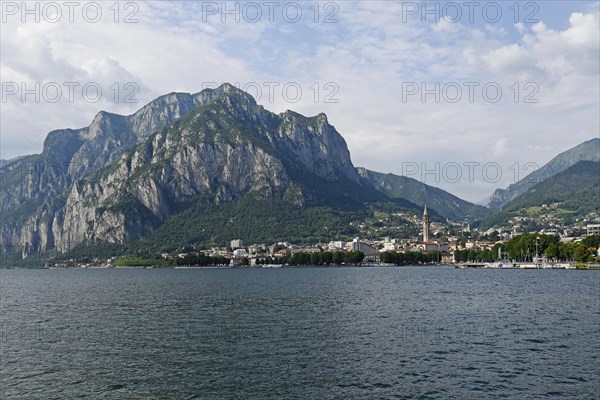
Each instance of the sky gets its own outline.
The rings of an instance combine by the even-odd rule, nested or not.
[[[0,76],[2,87],[0,110],[0,159],[41,152],[46,134],[53,129],[86,127],[100,110],[129,115],[158,96],[172,92],[196,92],[228,82],[249,92],[266,108],[277,113],[290,109],[309,116],[323,112],[346,140],[355,166],[412,177],[472,201],[481,201],[499,187],[506,187],[543,165],[559,153],[599,135],[600,83],[599,1],[412,2],[408,1],[236,2],[167,1],[27,2],[1,1]]]

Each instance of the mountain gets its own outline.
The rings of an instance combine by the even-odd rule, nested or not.
[[[195,95],[183,93],[173,93],[160,97],[129,116],[101,112],[96,115],[90,126],[79,129],[63,129],[50,132],[45,139],[42,153],[21,158],[2,167],[1,172],[2,178],[0,190],[0,239],[4,248],[43,250],[63,247],[65,206],[75,183],[86,176],[117,161],[124,151],[141,142],[151,133],[165,126],[218,96],[219,91],[203,91]]]
[[[368,216],[375,204],[419,213],[421,208],[408,200],[390,197],[365,183],[352,164],[346,143],[324,114],[308,117],[289,111],[276,115],[259,106],[249,94],[226,84],[216,89],[207,89],[197,94],[174,93],[160,97],[128,117],[101,111],[87,128],[55,130],[47,135],[42,154],[24,157],[3,167],[0,194],[0,236],[4,248],[24,253],[55,249],[64,252],[83,245],[132,243],[141,240],[154,244],[175,240],[206,243],[240,237],[250,240],[298,237],[314,240],[354,235],[352,223]]]
[[[276,116],[257,105],[252,97],[232,87],[226,87],[222,95],[148,137],[114,164],[79,182],[71,191],[65,207],[64,230],[66,236],[58,249],[65,250],[74,243],[94,242],[100,239],[118,243],[136,240],[154,231],[166,221],[185,210],[187,216],[181,223],[185,225],[188,220],[200,221],[196,214],[203,214],[214,205],[222,205],[250,197],[255,201],[280,200],[299,207],[320,205],[359,210],[365,201],[383,199],[376,191],[366,192],[359,187],[359,177],[353,167],[345,141],[328,122],[324,113],[311,118],[289,111]],[[222,227],[227,221],[216,221],[215,227]],[[202,223],[203,230],[211,228]]]
[[[536,184],[545,180],[565,170],[571,166],[582,160],[593,161],[600,161],[600,138],[594,138],[578,145],[558,155],[545,165],[528,175],[524,178],[505,189],[497,189],[489,198],[487,205],[492,208],[500,208]]]
[[[461,199],[441,189],[430,186],[410,177],[398,176],[390,173],[386,174],[369,170],[365,168],[360,167],[356,170],[365,182],[393,198],[403,198],[422,207],[426,205],[430,208],[435,210],[441,217],[456,221],[460,221],[468,219],[478,218],[487,214],[490,211],[484,207],[476,205]]]
[[[522,221],[530,220],[534,224],[540,224],[543,219],[546,226],[553,224],[558,227],[569,226],[578,220],[583,218],[596,219],[600,216],[600,205],[598,201],[600,197],[600,162],[588,161],[580,161],[565,170],[533,186],[517,197],[505,204],[501,211],[481,222],[484,227],[503,225],[508,225],[510,219]]]
[[[0,168],[1,168],[9,164],[25,157],[28,157],[26,156],[19,156],[8,160],[2,159],[0,159]]]

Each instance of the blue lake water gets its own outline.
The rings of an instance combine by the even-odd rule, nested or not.
[[[267,399],[600,399],[600,272],[563,270],[458,270],[448,267],[379,268],[191,269],[166,270],[138,269],[0,270],[0,398],[61,399],[66,398]]]

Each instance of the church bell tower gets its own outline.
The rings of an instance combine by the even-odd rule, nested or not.
[[[423,241],[425,242],[429,242],[430,224],[429,217],[427,209],[427,207],[425,204],[422,222],[422,229]]]

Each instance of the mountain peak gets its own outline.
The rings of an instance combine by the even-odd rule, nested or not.
[[[227,83],[224,83],[214,90],[220,92],[226,93],[228,94],[241,92],[242,93],[247,93],[242,90],[231,84],[226,82]]]
[[[201,96],[205,98],[209,101],[215,100],[216,98],[224,96],[230,99],[238,100],[238,102],[245,103],[249,104],[251,106],[255,106],[257,105],[256,101],[253,96],[239,88],[229,83],[224,83],[218,87],[213,89],[209,88],[203,90],[195,95],[195,97]]]

